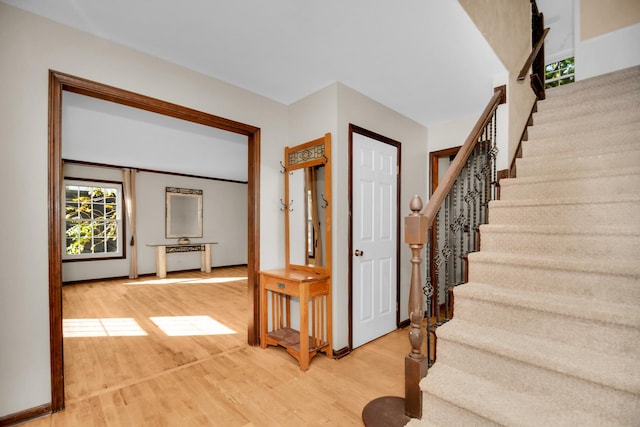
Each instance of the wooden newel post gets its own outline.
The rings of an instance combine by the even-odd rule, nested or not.
[[[410,203],[411,214],[405,217],[405,241],[409,246],[412,252],[412,268],[408,311],[410,323],[409,339],[411,346],[411,352],[405,357],[405,414],[412,418],[422,418],[422,395],[419,384],[421,379],[426,376],[428,367],[428,359],[422,353],[422,345],[424,337],[422,326],[424,315],[424,298],[422,290],[421,267],[421,252],[427,242],[428,234],[428,220],[421,212],[424,204],[419,196],[414,196]]]

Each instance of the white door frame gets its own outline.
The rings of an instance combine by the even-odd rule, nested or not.
[[[349,234],[348,241],[349,259],[348,263],[349,275],[349,282],[348,287],[349,299],[348,303],[349,309],[348,317],[349,321],[349,350],[353,349],[353,256],[355,248],[353,246],[353,169],[354,165],[353,160],[353,134],[356,133],[395,147],[397,150],[397,163],[398,167],[397,180],[397,203],[396,233],[396,327],[400,327],[400,312],[399,310],[400,298],[400,215],[401,173],[401,143],[397,141],[360,127],[353,124],[349,124],[349,192],[348,196],[349,210]]]

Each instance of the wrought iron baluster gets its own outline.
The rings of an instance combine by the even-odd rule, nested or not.
[[[497,117],[498,116],[494,115],[491,121],[492,126],[491,139],[492,143],[491,146],[490,153],[492,164],[492,195],[491,199],[493,200],[497,199],[497,164],[496,159],[498,152],[496,143],[497,123]]]
[[[466,218],[467,218],[465,231],[467,234],[467,253],[471,252],[471,228],[472,197],[471,174],[472,163],[472,159],[471,157],[467,159],[466,168],[467,182],[465,198],[466,206]]]
[[[451,296],[452,288],[458,284],[457,278],[458,248],[456,239],[458,218],[457,199],[459,178],[456,181],[452,189],[451,201],[452,205],[452,211],[450,229],[451,233],[450,242],[452,252],[451,269],[451,278],[450,282],[451,290],[449,290],[447,294],[449,297],[449,304],[451,301]],[[451,317],[451,311],[448,304],[448,317]]]
[[[439,237],[442,211],[442,207],[438,212],[435,219],[434,229],[435,241],[433,242],[434,252],[434,279],[433,283],[434,289],[434,295],[433,299],[434,303],[435,325],[441,325],[440,308],[439,300],[440,296],[440,267],[442,263],[442,259],[440,256],[440,249],[438,243],[442,241]]]
[[[413,198],[410,207],[412,213],[405,218],[405,239],[412,252],[412,264],[409,308],[411,327],[409,338],[412,347],[411,352],[405,359],[405,414],[419,419],[422,413],[421,396],[419,381],[427,374],[427,367],[433,363],[437,354],[435,329],[454,314],[447,311],[447,319],[443,318],[441,311],[441,300],[445,301],[449,310],[448,288],[464,282],[467,269],[466,261],[458,261],[457,257],[464,257],[470,252],[477,250],[479,239],[477,234],[479,225],[488,218],[486,212],[488,203],[496,195],[496,124],[495,113],[498,105],[505,102],[506,88],[497,89],[465,143],[453,162],[443,181],[434,192],[423,212],[421,199],[417,196]],[[420,349],[422,342],[420,325],[426,312],[427,318],[426,326],[427,338],[427,357],[423,357]],[[426,279],[423,283],[420,276],[421,250],[426,246]],[[421,303],[426,297],[427,303],[426,310]]]
[[[425,256],[425,270],[426,272],[425,277],[426,279],[423,287],[423,291],[426,301],[426,325],[427,351],[426,351],[428,363],[428,367],[431,367],[435,361],[435,357],[432,358],[431,344],[432,336],[435,333],[431,325],[433,309],[433,301],[434,289],[431,272],[431,256],[432,234],[428,232]]]

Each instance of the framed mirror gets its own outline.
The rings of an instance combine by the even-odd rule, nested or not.
[[[203,237],[203,216],[202,212],[203,200],[203,194],[202,190],[178,188],[176,187],[166,187],[166,231],[165,235],[167,239],[174,238],[199,238]]]
[[[285,216],[286,242],[286,262],[288,268],[303,269],[330,273],[331,265],[331,213],[330,206],[331,196],[330,133],[323,137],[294,147],[285,147],[285,195],[288,202]]]

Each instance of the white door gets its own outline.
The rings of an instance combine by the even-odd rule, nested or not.
[[[355,348],[396,329],[397,307],[397,177],[397,147],[354,132],[353,136],[352,215],[352,311],[352,346]]]

